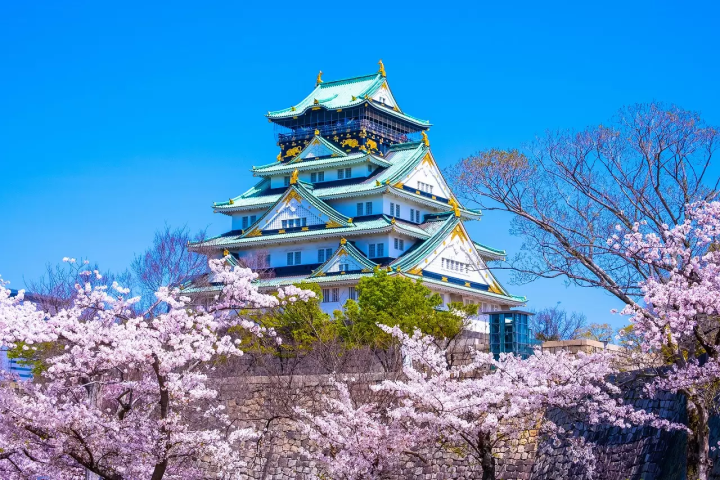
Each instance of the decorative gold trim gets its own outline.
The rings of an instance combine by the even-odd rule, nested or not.
[[[430,145],[428,137],[425,131],[421,131],[422,141],[425,147],[429,147]]]
[[[468,240],[468,238],[465,233],[463,229],[460,225],[456,225],[456,226],[453,230],[451,237],[451,241],[455,239],[456,237],[460,238],[463,242]]]
[[[467,287],[471,287],[471,286],[470,282],[465,282],[465,286]]]
[[[278,154],[276,158],[278,162],[281,162],[282,160],[282,152]]]
[[[315,275],[320,277],[321,276],[326,276],[325,272],[321,271],[316,274]]]
[[[422,164],[427,164],[430,166],[434,165],[433,164],[432,158],[429,153],[424,156]]]
[[[347,273],[345,271],[341,271],[340,273],[341,275],[345,275]]]
[[[347,242],[347,240],[343,237],[342,239],[341,237],[340,243],[341,245],[345,245]]]
[[[223,252],[223,256],[225,257],[229,255],[230,253],[228,249],[224,249]]]
[[[285,157],[293,157],[297,155],[302,151],[302,147],[298,146],[295,147],[290,149],[285,152]]]
[[[296,110],[295,106],[291,106],[291,111],[296,111]]]
[[[419,195],[421,194],[419,190],[416,190],[415,193]]]
[[[368,273],[372,272],[372,270],[366,267],[361,270],[362,273]]]
[[[302,231],[308,231],[309,229],[309,227],[305,226],[306,227],[302,227],[301,230]]]
[[[318,99],[314,99],[313,102],[314,105],[318,105],[319,104],[319,100]]]
[[[342,111],[341,107],[340,109],[336,109],[336,112],[342,112]]]
[[[448,282],[448,278],[444,276],[441,279],[441,281],[446,282]]]
[[[338,223],[333,220],[330,220],[325,224],[326,228],[332,228],[341,227],[344,226]]]
[[[350,216],[348,219],[348,224],[352,224],[353,220],[352,216],[351,218]]]
[[[320,131],[317,129],[315,129],[314,134],[314,135],[318,136],[320,135]]]
[[[229,204],[232,205],[234,205],[234,201],[231,197],[229,200]]]
[[[401,182],[397,182],[394,186],[397,188],[402,189],[404,186],[405,185]]]
[[[458,217],[460,216],[459,205],[459,203],[453,198],[448,199],[448,204],[453,208],[455,216]]]
[[[386,77],[386,72],[384,66],[383,61],[380,59],[378,63],[379,65],[379,73],[383,76],[381,77]]]
[[[435,200],[437,200],[437,197],[434,195],[432,195],[432,199]]]
[[[321,107],[313,107],[312,110],[321,110]]]
[[[316,79],[316,86],[322,83],[323,83],[322,76],[323,72],[321,71],[319,71],[319,72]]]
[[[290,184],[292,185],[297,184],[299,175],[299,173],[298,169],[295,169],[292,174],[290,180]]]
[[[259,230],[259,228],[255,228],[254,230],[247,234],[247,237],[253,237],[262,236],[262,231]]]
[[[352,138],[348,138],[348,139],[343,140],[340,145],[343,147],[348,146],[352,148],[360,146],[357,140]]]
[[[376,185],[376,186],[380,186],[382,185],[380,181],[378,180],[375,181]]]
[[[285,205],[289,204],[291,200],[295,200],[299,203],[303,202],[302,201],[302,197],[301,196],[296,190],[292,189],[287,194],[284,200]]]
[[[422,268],[421,268],[418,266],[415,267],[408,271],[409,274],[419,275],[422,276]]]
[[[357,99],[357,97],[353,95],[351,95],[352,99],[352,101],[356,101]]]
[[[396,220],[394,216],[391,220],[391,224],[393,224],[393,226],[396,222]]]
[[[287,230],[281,229],[278,231],[279,234],[283,234],[287,232],[285,231]]]

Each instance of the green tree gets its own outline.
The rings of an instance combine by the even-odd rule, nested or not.
[[[277,342],[273,339],[256,339],[248,338],[254,342],[249,345],[249,349],[259,353],[272,353],[280,359],[282,371],[286,371],[309,355],[313,355],[318,360],[330,360],[327,365],[322,361],[320,366],[330,372],[334,371],[337,362],[327,354],[331,349],[334,354],[343,355],[338,350],[338,346],[341,342],[338,325],[332,318],[321,309],[322,293],[318,285],[313,283],[298,283],[297,287],[315,292],[316,296],[305,302],[294,302],[263,312],[254,319],[267,328],[273,328],[277,333],[282,343]]]
[[[376,269],[373,276],[360,279],[357,289],[359,297],[358,301],[349,300],[345,303],[343,312],[336,311],[335,315],[346,341],[358,346],[367,346],[371,348],[386,369],[392,369],[393,363],[398,360],[396,340],[380,329],[377,325],[399,326],[403,332],[410,334],[417,328],[424,334],[432,335],[442,348],[459,335],[465,324],[467,316],[477,313],[477,306],[451,302],[448,309],[441,309],[443,302],[439,294],[431,292],[421,281],[416,281],[399,275],[391,277],[386,270]]]

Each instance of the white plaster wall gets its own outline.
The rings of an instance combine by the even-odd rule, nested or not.
[[[365,196],[348,199],[328,200],[327,203],[333,208],[342,214],[351,218],[357,217],[357,203],[363,202],[363,206],[367,202],[372,202],[373,215],[384,213],[382,210],[382,195],[377,195],[375,196]]]
[[[450,198],[450,189],[444,181],[439,171],[434,163],[422,162],[401,182],[411,188],[420,189],[418,183],[419,181],[433,186],[432,194],[446,198]]]

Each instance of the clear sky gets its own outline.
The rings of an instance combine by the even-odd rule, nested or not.
[[[59,261],[63,256],[86,256],[110,270],[122,269],[150,243],[154,230],[167,224],[220,233],[230,228],[230,218],[212,213],[211,203],[240,194],[256,181],[247,169],[273,161],[278,150],[264,112],[290,106],[310,93],[319,69],[327,80],[372,73],[383,58],[392,90],[405,111],[434,123],[430,136],[433,152],[443,168],[483,147],[515,147],[548,129],[585,127],[607,121],[621,105],[658,99],[699,111],[710,124],[720,125],[719,8],[715,2],[581,2],[297,2],[177,2],[0,2],[0,274],[17,288],[41,274],[46,263]],[[601,292],[565,287],[561,281],[540,281],[524,286],[509,286],[513,293],[527,295],[533,308],[556,305],[585,312],[592,321],[621,323],[608,312],[618,304]],[[513,253],[522,243],[508,234],[508,219],[490,212],[469,227],[477,240]]]

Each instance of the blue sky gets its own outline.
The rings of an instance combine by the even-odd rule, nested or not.
[[[229,218],[211,213],[212,202],[240,194],[256,180],[247,172],[251,166],[271,162],[277,153],[272,130],[263,113],[296,103],[312,89],[319,69],[327,80],[375,72],[382,57],[394,93],[405,111],[434,123],[430,136],[435,156],[443,168],[483,147],[515,147],[548,129],[585,127],[607,121],[620,106],[659,99],[699,111],[710,124],[720,125],[720,103],[717,20],[720,8],[710,2],[438,2],[376,3],[336,2],[174,2],[1,2],[0,11],[0,274],[17,288],[41,274],[45,264],[69,256],[86,256],[109,269],[122,269],[150,243],[154,231],[166,223],[219,233],[230,228]],[[541,281],[510,289],[528,296],[532,308],[556,305],[585,312],[592,321],[621,323],[608,312],[618,304],[602,292],[565,287],[561,281]],[[515,252],[521,240],[508,235],[508,218],[490,212],[469,228],[477,240]]]

